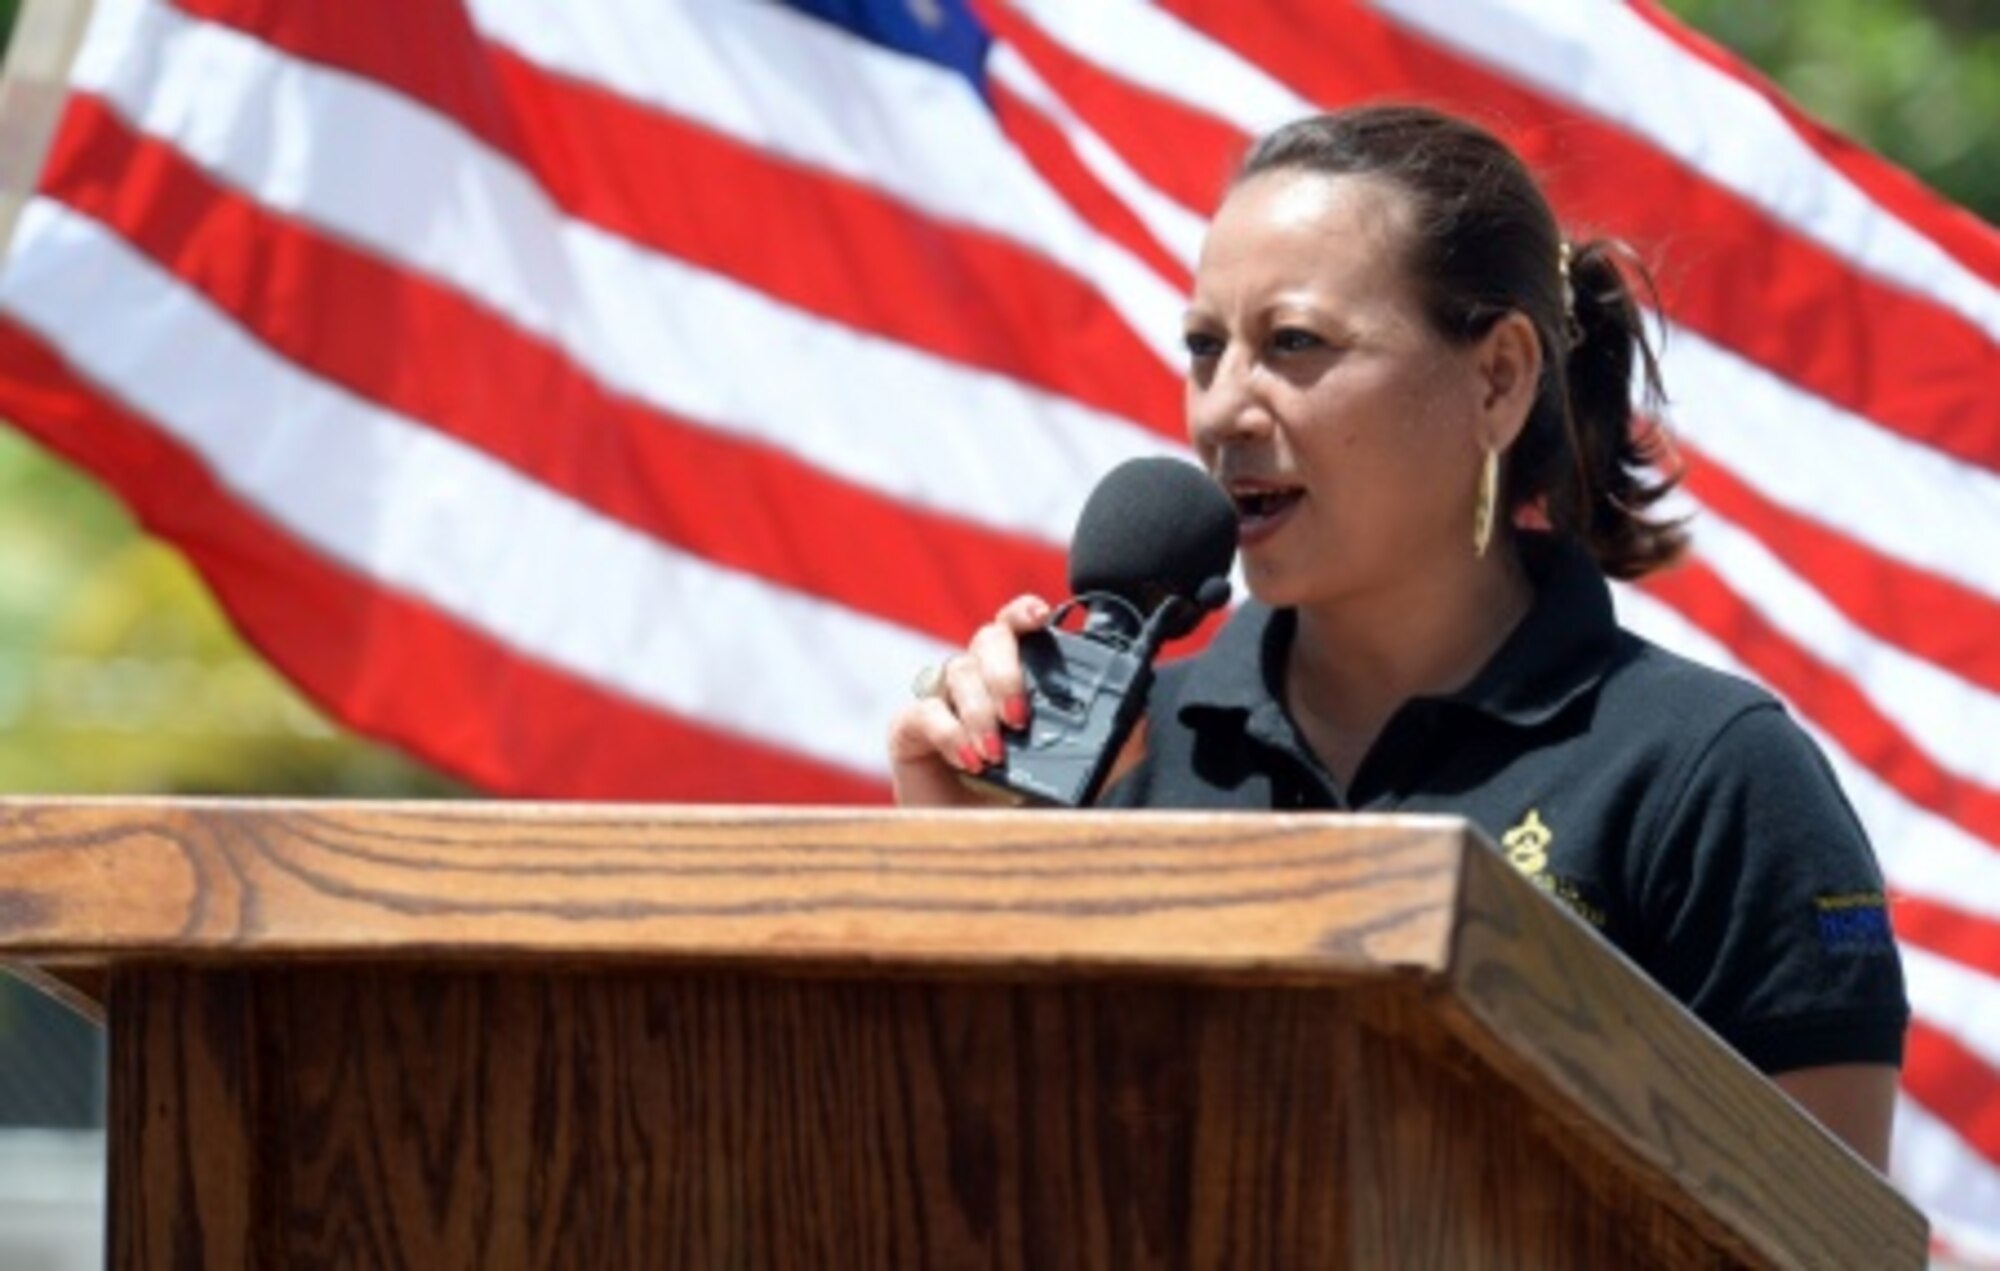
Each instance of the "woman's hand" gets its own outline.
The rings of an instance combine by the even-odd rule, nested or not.
[[[895,801],[904,806],[979,806],[991,802],[959,779],[961,774],[974,774],[1002,757],[1000,727],[1025,728],[1029,709],[1019,655],[1019,636],[1046,627],[1052,610],[1042,598],[1024,594],[1001,608],[993,621],[976,630],[966,650],[945,660],[935,693],[917,699],[897,713],[890,728],[888,746]]]

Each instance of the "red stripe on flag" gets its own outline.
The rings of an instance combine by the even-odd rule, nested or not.
[[[1856,626],[1914,656],[1929,661],[1974,684],[2000,693],[2000,644],[1992,636],[2000,630],[2000,604],[1991,597],[1915,565],[1893,559],[1827,525],[1771,501],[1726,468],[1680,441],[1676,444],[1687,459],[1684,484],[1691,494],[1734,524],[1754,534]]]
[[[1161,0],[1163,6],[1316,101],[1334,104],[1384,97],[1420,98],[1491,123],[1530,159],[1568,225],[1596,227],[1643,246],[1659,265],[1663,299],[1674,318],[1809,391],[1908,437],[1990,470],[2000,471],[2000,409],[1980,368],[2000,362],[1995,342],[1969,320],[1920,295],[1867,276],[1840,257],[1711,179],[1638,138],[1426,41],[1359,5],[1281,7],[1206,0]]]
[[[1891,901],[1893,927],[1898,940],[2000,980],[2000,921],[1931,900],[1897,893]]]
[[[2000,793],[1942,768],[1915,740],[1887,717],[1845,676],[1796,644],[1735,592],[1698,556],[1645,579],[1640,586],[1727,646],[1753,674],[1790,700],[1858,762],[1912,802],[1953,821],[1991,845],[2000,845]]]
[[[995,83],[991,87],[992,105],[1001,128],[1045,181],[1096,230],[1135,255],[1172,287],[1184,294],[1192,288],[1192,278],[1188,266],[1162,245],[1135,213],[1112,193],[1076,154],[1061,130],[1038,110],[1010,92],[1004,84]]]
[[[443,0],[354,0],[337,7],[253,0],[189,0],[189,7],[297,56],[380,82],[462,125],[524,167],[565,213],[829,319],[1071,398],[1180,441],[1181,388],[1177,372],[1143,344],[1091,285],[1026,246],[991,233],[926,216],[867,186],[802,166],[578,80],[545,71],[512,52],[437,18],[417,23],[424,33],[444,32],[458,43],[417,56],[379,33]]]
[[[392,741],[484,787],[551,798],[727,800],[754,786],[764,798],[814,803],[865,803],[885,800],[887,785],[641,705],[615,691],[532,660],[418,601],[376,585],[319,555],[241,504],[193,454],[78,378],[50,347],[9,320],[0,319],[0,411],[116,489],[148,529],[178,544],[201,570],[249,642],[347,724]],[[491,711],[501,697],[513,706],[504,716]]]
[[[299,226],[214,183],[171,147],[134,132],[94,98],[74,97],[44,171],[44,190],[109,227],[194,287],[273,349],[320,377],[463,440],[627,525],[735,569],[955,641],[990,616],[997,598],[1029,591],[1057,595],[1066,572],[1059,550],[902,504],[840,480],[770,447],[724,436],[607,392],[549,347],[459,294]]]
[[[1963,267],[2000,287],[2000,234],[1975,214],[1940,197],[1917,178],[1809,116],[1766,79],[1740,59],[1673,18],[1653,0],[1625,0],[1636,13],[1692,55],[1762,95],[1801,140],[1879,204],[1953,256]]]
[[[1913,1018],[1909,1030],[1901,1084],[1910,1096],[1950,1128],[1986,1161],[2000,1168],[2000,1073],[1951,1034],[1919,1018]]]
[[[1110,74],[1053,40],[1010,3],[976,0],[975,11],[990,31],[1013,48],[1077,115],[1124,157],[1144,180],[1186,208],[1204,215],[1216,207],[1252,139],[1232,125]]]

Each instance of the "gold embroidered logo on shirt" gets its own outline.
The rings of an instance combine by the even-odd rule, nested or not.
[[[1573,880],[1548,872],[1548,851],[1555,834],[1542,820],[1537,809],[1530,809],[1519,823],[1501,836],[1501,844],[1508,862],[1538,888],[1558,899],[1592,926],[1603,929],[1606,921],[1604,911],[1585,896],[1581,887]]]
[[[1502,834],[1502,845],[1511,864],[1523,874],[1533,877],[1543,872],[1547,864],[1547,850],[1553,839],[1553,832],[1542,822],[1537,809],[1530,809],[1520,823]]]

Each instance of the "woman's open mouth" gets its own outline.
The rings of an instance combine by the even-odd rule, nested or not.
[[[1268,538],[1278,530],[1304,497],[1304,490],[1293,487],[1259,487],[1234,487],[1229,491],[1238,513],[1239,547],[1248,548]]]

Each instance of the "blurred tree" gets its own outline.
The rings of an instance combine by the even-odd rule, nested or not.
[[[124,509],[92,482],[14,434],[0,433],[0,790],[78,793],[223,793],[375,795],[429,795],[455,793],[459,787],[378,745],[361,741],[328,724],[288,684],[239,643],[204,586],[176,552],[138,533]]]

